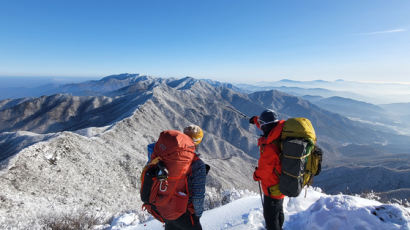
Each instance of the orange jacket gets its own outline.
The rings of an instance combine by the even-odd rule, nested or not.
[[[258,140],[258,144],[260,151],[260,157],[258,161],[258,166],[254,173],[254,181],[261,181],[264,194],[271,197],[276,199],[280,199],[284,198],[284,195],[275,196],[269,195],[268,188],[275,185],[279,185],[279,176],[281,173],[281,166],[279,156],[280,152],[278,144],[272,143],[276,140],[279,139],[284,125],[285,120],[280,120],[278,124],[272,129],[267,137],[260,137]],[[261,128],[256,117],[254,120],[258,128]]]

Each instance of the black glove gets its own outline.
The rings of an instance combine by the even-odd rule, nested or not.
[[[210,169],[210,166],[207,164],[205,164],[206,169],[206,173],[207,175]]]
[[[255,124],[255,121],[254,121],[257,116],[252,116],[249,120],[250,125],[251,124]]]

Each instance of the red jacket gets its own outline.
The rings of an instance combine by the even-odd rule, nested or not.
[[[281,173],[281,166],[279,157],[280,151],[279,146],[273,142],[280,138],[283,127],[285,120],[280,120],[276,127],[272,129],[267,137],[260,137],[258,140],[258,144],[260,151],[260,157],[258,161],[258,167],[254,173],[254,180],[261,181],[264,194],[273,198],[278,199],[283,199],[284,195],[273,196],[269,194],[268,189],[270,187],[279,184],[279,176]],[[261,128],[256,118],[254,121],[258,128]]]

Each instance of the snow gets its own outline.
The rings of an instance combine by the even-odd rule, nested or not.
[[[312,230],[336,230],[340,229],[367,230],[392,230],[396,229],[405,230],[410,230],[410,209],[398,205],[388,204],[383,204],[379,202],[358,197],[340,194],[341,195],[326,195],[319,190],[321,189],[309,188],[305,198],[305,191],[295,198],[290,198],[286,197],[284,203],[285,220],[284,227],[285,230],[301,229]],[[208,230],[218,230],[222,229],[237,230],[249,230],[256,229],[260,230],[264,229],[264,222],[263,211],[259,195],[251,195],[243,197],[223,206],[211,210],[205,211],[201,219],[203,229]],[[139,221],[141,214],[131,213],[127,213],[114,219],[111,225],[110,229],[115,230],[150,230],[163,229],[163,225],[158,221],[151,218],[146,222]]]
[[[113,126],[114,125],[106,125],[108,126],[98,127],[91,127],[78,130],[74,131],[74,133],[81,135],[85,137],[89,137],[89,138],[101,135],[103,133]]]
[[[201,220],[205,229],[263,229],[264,221],[259,196],[240,191],[231,191],[229,195],[221,191],[226,188],[255,189],[257,185],[251,178],[257,159],[256,132],[240,115],[226,109],[225,104],[238,108],[246,114],[254,114],[261,106],[251,103],[247,96],[220,88],[212,88],[206,84],[187,78],[172,87],[166,85],[172,81],[156,80],[155,87],[151,85],[151,80],[113,93],[109,97],[70,97],[65,94],[39,98],[35,108],[27,107],[27,112],[39,112],[37,119],[28,119],[24,125],[30,130],[41,127],[49,133],[44,134],[22,131],[0,133],[0,149],[4,160],[0,159],[0,229],[40,229],[32,223],[40,223],[45,217],[50,218],[83,212],[105,216],[104,222],[116,214],[108,229],[162,229],[162,225],[140,210],[141,202],[138,196],[139,183],[138,178],[146,161],[146,145],[156,140],[160,131],[167,129],[180,129],[192,123],[205,127],[206,136],[200,149],[201,158],[212,167],[208,177],[207,210]],[[382,229],[374,226],[381,226],[385,229],[408,229],[409,211],[399,206],[387,205],[371,201],[363,201],[356,197],[330,196],[310,189],[306,198],[285,199],[286,220],[285,229],[312,229],[303,225],[322,226],[315,229],[334,229],[347,224],[343,217],[361,217],[353,222],[358,229]],[[51,118],[68,125],[51,132]],[[56,108],[46,109],[47,102],[56,102]],[[281,106],[289,102],[281,96],[277,96]],[[24,119],[14,113],[9,114],[17,122]],[[81,119],[75,122],[69,118],[77,114]],[[360,182],[368,187],[370,179]],[[392,183],[399,180],[388,178]],[[63,131],[68,128],[75,131]]]

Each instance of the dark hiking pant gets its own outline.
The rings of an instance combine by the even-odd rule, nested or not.
[[[200,223],[199,218],[194,215],[192,215],[188,212],[186,213],[177,219],[175,220],[170,221],[168,220],[165,221],[165,230],[202,230],[201,224]]]
[[[263,208],[263,212],[265,220],[267,230],[282,230],[282,227],[284,222],[283,203],[283,199],[276,199],[269,197],[265,195],[264,198]]]

